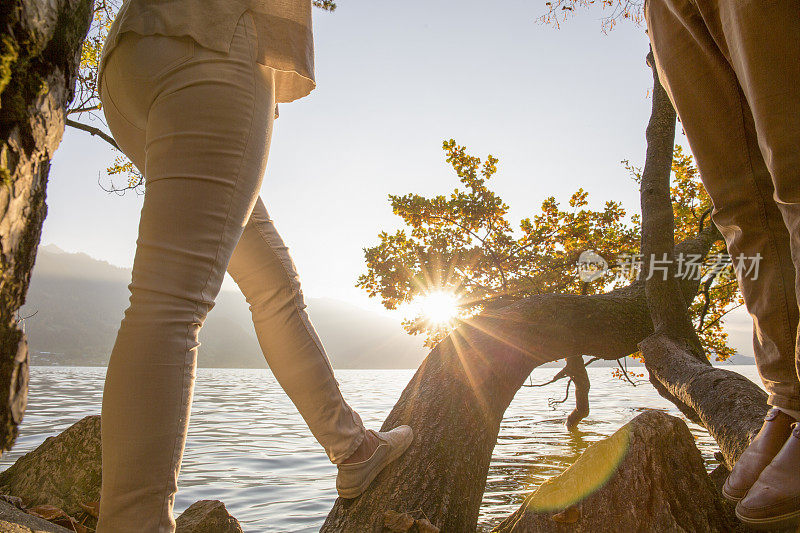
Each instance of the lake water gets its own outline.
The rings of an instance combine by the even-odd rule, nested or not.
[[[176,502],[176,515],[199,499],[221,499],[247,532],[293,532],[318,531],[336,497],[334,483],[336,471],[270,373],[266,370],[222,369],[199,369],[189,433]],[[516,509],[526,495],[544,480],[566,469],[589,444],[609,435],[644,409],[659,409],[681,417],[674,406],[659,396],[647,382],[636,387],[611,376],[611,368],[589,368],[591,413],[574,435],[565,430],[562,422],[572,407],[572,401],[550,408],[547,399],[564,397],[564,381],[541,388],[522,388],[506,413],[489,473],[480,518],[480,531],[486,531]],[[83,417],[100,412],[104,368],[32,367],[29,405],[15,448],[0,460],[0,470],[6,468],[22,455]],[[339,370],[336,374],[347,401],[358,411],[368,427],[378,429],[413,374],[412,370]],[[690,425],[709,468],[714,465],[715,443],[703,429]],[[532,375],[533,383],[547,381],[559,369],[539,367]],[[758,382],[754,366],[725,366]],[[645,372],[640,368],[632,368],[632,372]]]

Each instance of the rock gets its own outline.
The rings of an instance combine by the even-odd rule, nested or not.
[[[96,415],[86,417],[56,436],[47,438],[39,447],[18,459],[12,466],[0,474],[0,493],[20,497],[27,508],[39,505],[51,505],[61,509],[71,516],[81,515],[84,510],[80,505],[98,501],[100,496],[101,472],[100,417]]]
[[[589,447],[573,465],[560,475],[548,480],[526,498],[520,509],[493,530],[498,533],[563,532],[629,531],[648,532],[687,531],[726,532],[735,530],[736,525],[731,520],[717,491],[705,470],[701,455],[687,426],[682,420],[658,411],[648,411],[639,415],[610,437]]]
[[[55,437],[50,437],[37,448],[20,458],[8,469],[0,474],[0,494],[18,496],[27,508],[43,505],[57,507],[73,517],[84,516],[86,525],[93,527],[96,522],[93,502],[99,501],[101,480],[101,452],[100,415],[86,417]],[[215,500],[201,500],[189,507],[177,520],[177,533],[242,533],[242,529],[237,520],[230,515],[222,502]],[[4,508],[14,508],[14,499],[6,497],[0,501]],[[68,531],[47,522],[53,529],[44,529],[40,531]],[[5,527],[0,521],[0,532],[6,533]],[[21,515],[30,516],[20,510]],[[20,529],[24,533],[30,530]]]
[[[177,518],[176,523],[177,524],[176,533],[244,533],[239,523],[227,510],[225,506],[221,501],[215,500],[200,500],[189,507]]]
[[[10,504],[0,500],[0,532],[7,533],[69,533],[68,529],[59,526],[37,517],[30,515]]]

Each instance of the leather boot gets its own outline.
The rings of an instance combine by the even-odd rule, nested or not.
[[[747,494],[736,506],[736,515],[742,522],[759,529],[779,529],[792,528],[793,532],[800,524],[800,424],[795,423],[791,434],[784,445],[772,461],[762,472]]]
[[[742,453],[727,479],[722,489],[723,495],[729,500],[735,503],[743,498],[756,481],[761,473],[779,452],[791,433],[791,424],[795,422],[793,418],[776,408],[771,408],[764,418],[764,422],[760,430],[746,450]]]

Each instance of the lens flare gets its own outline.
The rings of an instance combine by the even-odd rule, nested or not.
[[[566,470],[559,475],[544,482],[526,501],[526,509],[537,513],[569,510],[569,507],[578,503],[605,485],[615,473],[628,452],[631,437],[630,426],[626,424],[611,436],[588,447],[582,455]]]
[[[428,293],[417,298],[414,302],[414,306],[420,315],[424,316],[427,320],[434,324],[443,325],[448,323],[458,316],[460,310],[458,297],[453,293],[442,291],[436,291]]]

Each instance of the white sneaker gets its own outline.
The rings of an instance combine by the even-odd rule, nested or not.
[[[339,464],[336,486],[339,495],[343,498],[354,498],[362,494],[380,472],[390,463],[402,455],[413,441],[413,429],[406,425],[401,425],[387,432],[376,432],[372,430],[367,430],[374,434],[380,442],[375,451],[369,459],[357,463]]]

